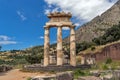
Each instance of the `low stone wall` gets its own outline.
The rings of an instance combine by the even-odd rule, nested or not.
[[[50,65],[46,67],[39,65],[26,65],[28,66],[24,66],[23,69],[23,70],[34,71],[59,71],[57,72],[66,71],[78,69],[87,69],[92,67],[89,65],[79,65],[75,66],[65,65],[62,66]]]

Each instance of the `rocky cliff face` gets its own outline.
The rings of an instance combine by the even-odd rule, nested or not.
[[[119,23],[120,21],[120,0],[118,2],[105,12],[101,15],[96,17],[91,21],[86,24],[85,24],[82,26],[77,30],[76,31],[76,42],[80,42],[85,41],[90,42],[93,38],[98,37],[104,34],[105,30],[113,26],[114,25]],[[68,42],[69,37],[65,39],[64,38],[64,42]]]

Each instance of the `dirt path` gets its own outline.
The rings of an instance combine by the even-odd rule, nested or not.
[[[19,69],[16,69],[9,71],[5,73],[0,73],[0,80],[27,80],[27,78],[36,76],[40,76],[49,75],[47,74],[37,73],[33,73],[23,72],[19,71]]]

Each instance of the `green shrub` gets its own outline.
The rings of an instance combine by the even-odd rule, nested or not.
[[[112,63],[112,59],[111,58],[107,58],[109,59],[106,59],[105,63],[108,64]]]
[[[30,77],[28,78],[27,79],[27,80],[31,80],[31,77]]]
[[[93,45],[93,47],[91,47],[91,50],[94,51],[96,49]]]
[[[41,63],[42,58],[43,60],[43,55],[41,54],[37,55],[29,55],[25,57],[27,58],[25,58],[27,62],[33,64],[37,63]]]
[[[105,63],[102,67],[103,70],[108,70],[109,69],[107,65]]]
[[[77,43],[76,48],[77,51],[75,52],[79,53],[79,52],[87,49],[94,45],[94,44],[90,42],[87,42],[83,41],[85,42]]]
[[[116,41],[120,39],[120,22],[118,25],[114,25],[114,26],[106,30],[104,35],[97,38],[95,38],[91,41],[93,42],[97,45],[103,45],[111,42]]]
[[[79,69],[77,70],[75,70],[74,73],[75,75],[84,76],[85,76],[85,73]]]
[[[84,70],[78,69],[74,71],[74,78],[78,78],[80,76],[90,76],[90,74],[89,70]]]

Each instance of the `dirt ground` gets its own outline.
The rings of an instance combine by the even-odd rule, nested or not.
[[[22,72],[18,69],[15,69],[4,73],[0,73],[0,80],[26,80],[30,77],[39,76],[49,76],[51,74],[45,73],[34,73]]]

